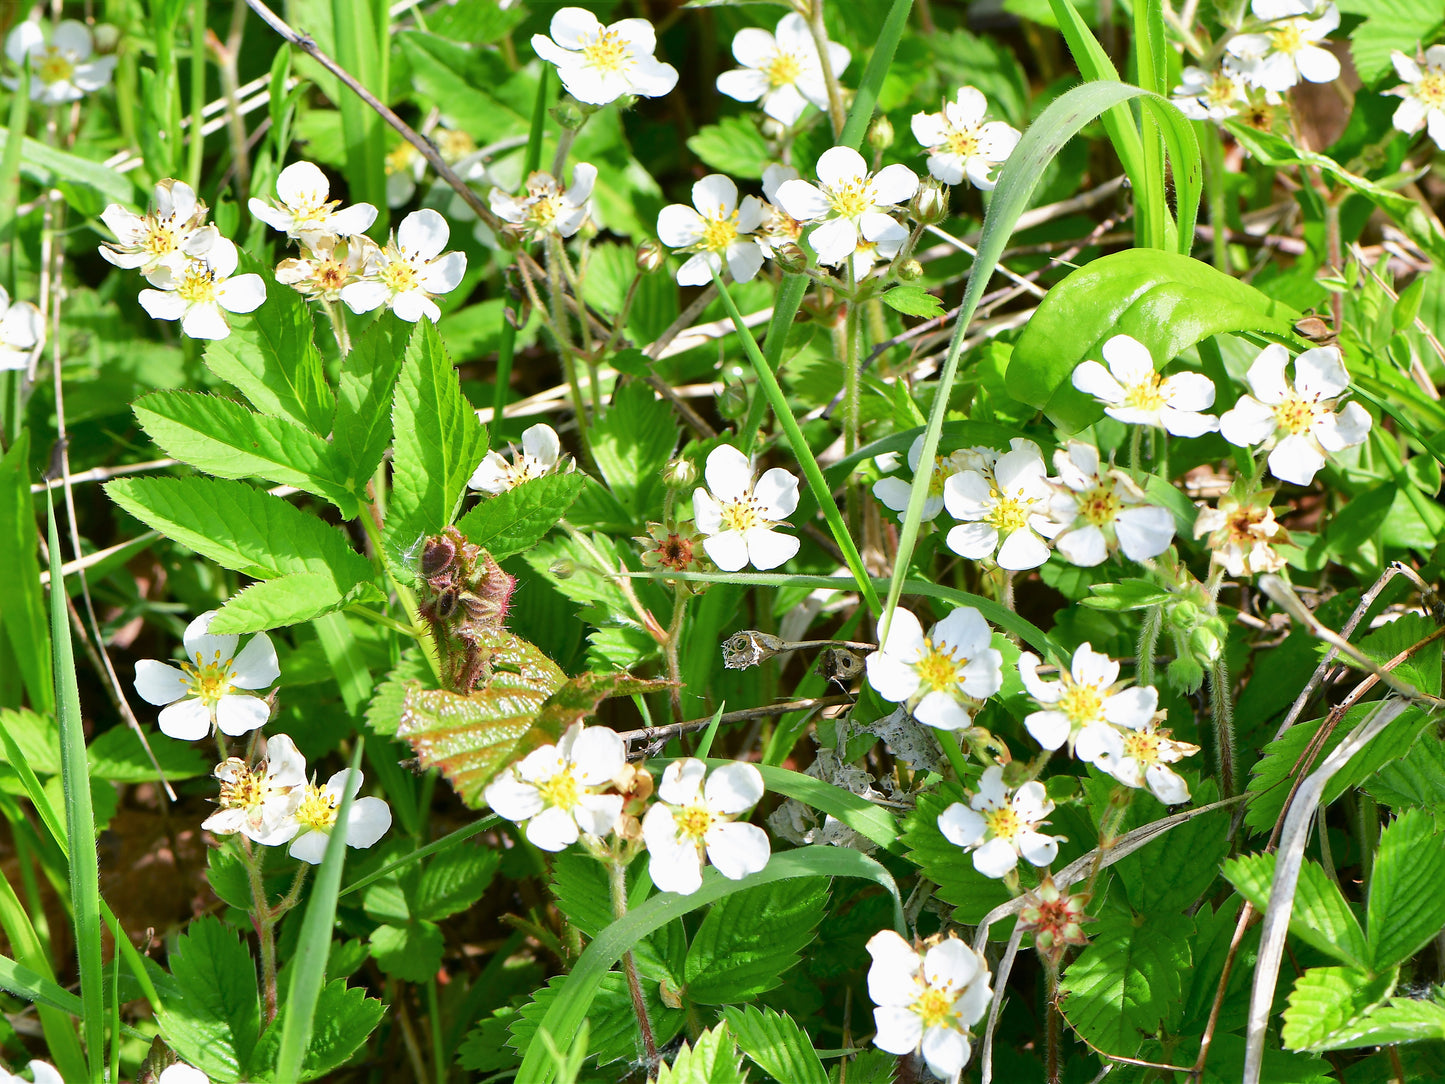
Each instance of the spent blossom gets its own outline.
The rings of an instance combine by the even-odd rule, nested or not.
[[[556,432],[548,425],[538,423],[522,433],[522,447],[520,451],[513,448],[510,462],[497,451],[489,451],[468,481],[469,488],[495,495],[510,490],[523,483],[558,471],[560,462],[565,462],[564,472],[573,470],[576,463],[569,459],[563,461],[560,440]]]
[[[801,178],[797,167],[779,163],[773,163],[764,168],[762,175],[762,187],[765,199],[763,221],[757,232],[756,238],[766,257],[773,258],[780,247],[788,243],[796,244],[802,236],[804,225],[787,213],[777,202],[777,190],[784,182]]]
[[[377,218],[377,208],[367,203],[360,203],[338,211],[339,200],[329,200],[329,181],[317,166],[305,161],[294,163],[281,171],[276,180],[277,201],[270,204],[256,197],[250,198],[249,207],[254,216],[293,239],[297,239],[312,247],[318,238],[327,236],[348,237],[364,233]]]
[[[736,572],[750,564],[761,570],[776,568],[798,553],[799,539],[776,530],[799,505],[798,478],[782,468],[771,468],[757,478],[749,458],[731,445],[719,445],[708,455],[704,471],[707,488],[697,487],[693,494],[694,520],[698,531],[706,536],[702,545],[709,558],[723,571]]]
[[[144,700],[154,705],[166,705],[157,719],[163,734],[185,741],[206,737],[214,724],[225,735],[238,736],[263,726],[271,713],[266,701],[251,691],[267,689],[280,675],[275,648],[266,633],[257,633],[238,654],[239,636],[209,634],[208,629],[217,611],[207,611],[191,621],[183,635],[186,660],[179,667],[155,660],[142,660],[136,664],[135,689]]]
[[[27,369],[31,356],[44,334],[44,318],[37,306],[29,302],[11,302],[9,293],[0,285],[0,371]]]
[[[203,256],[219,236],[214,226],[204,225],[208,209],[188,184],[172,179],[164,179],[155,184],[151,209],[146,215],[139,215],[117,204],[109,204],[99,217],[116,236],[117,241],[101,244],[99,254],[113,265],[148,273],[163,264],[177,268],[189,258]]]
[[[642,835],[649,853],[651,878],[660,890],[689,895],[701,886],[702,870],[708,860],[728,879],[737,880],[764,869],[771,855],[767,834],[759,827],[735,820],[762,799],[765,785],[757,768],[741,761],[717,767],[709,775],[703,761],[689,757],[669,764],[660,779],[656,801],[642,818]]]
[[[1206,538],[1212,561],[1222,565],[1229,575],[1237,578],[1277,572],[1287,563],[1276,547],[1290,544],[1288,532],[1276,519],[1270,503],[1276,491],[1264,490],[1245,497],[1227,494],[1220,498],[1215,508],[1202,507],[1195,520],[1194,531],[1195,538]]]
[[[834,147],[824,152],[817,162],[818,185],[800,179],[784,181],[777,189],[775,202],[792,218],[802,223],[818,223],[808,238],[821,264],[833,267],[856,255],[862,255],[867,265],[886,247],[896,253],[909,232],[887,212],[910,201],[918,186],[918,177],[905,165],[893,164],[871,175],[861,154],[847,147]]]
[[[1155,426],[1179,437],[1196,437],[1218,429],[1220,419],[1202,412],[1214,404],[1215,389],[1211,380],[1201,374],[1186,371],[1162,377],[1155,369],[1154,360],[1147,347],[1128,335],[1118,334],[1105,341],[1101,353],[1108,367],[1093,360],[1085,360],[1074,369],[1071,382],[1077,390],[1093,396],[1104,405],[1106,415],[1128,424]]]
[[[757,27],[743,28],[733,38],[732,53],[742,67],[719,75],[715,84],[720,92],[742,102],[760,101],[763,112],[787,126],[795,125],[810,103],[823,110],[828,107],[827,89],[817,48],[804,16],[790,12],[780,20],[774,34]],[[827,44],[829,65],[835,77],[841,75],[851,57],[849,49],[830,40]]]
[[[349,285],[363,280],[380,250],[378,245],[362,233],[346,239],[333,235],[316,236],[310,245],[302,250],[301,256],[283,259],[277,264],[275,275],[277,282],[291,286],[305,297],[330,302],[338,301],[342,291]]]
[[[302,798],[307,779],[305,761],[289,735],[277,734],[267,740],[265,758],[254,767],[233,756],[217,766],[213,774],[220,784],[218,804],[220,808],[202,823],[202,828],[216,835],[240,834],[258,844],[273,845],[287,842],[295,835],[294,814]]]
[[[423,209],[406,215],[389,244],[376,253],[365,278],[341,288],[340,297],[355,313],[366,313],[386,305],[402,320],[415,323],[424,315],[435,323],[442,315],[433,298],[451,291],[460,283],[466,269],[466,255],[457,251],[442,253],[449,237],[449,227],[444,217],[434,210]]]
[[[1341,70],[1339,59],[1320,43],[1339,26],[1340,14],[1334,3],[1311,0],[1254,0],[1252,10],[1256,17],[1268,23],[1257,32],[1235,35],[1226,46],[1228,54],[1236,60],[1244,77],[1250,84],[1271,92],[1284,93],[1302,80],[1326,84],[1339,77]]]
[[[578,101],[593,105],[605,105],[625,95],[659,97],[671,91],[679,81],[677,69],[654,58],[656,41],[654,28],[646,19],[628,18],[604,27],[591,12],[575,7],[563,7],[551,17],[550,37],[535,33],[530,41],[537,56],[555,65],[564,88]]]
[[[1111,551],[1120,550],[1131,560],[1141,561],[1161,555],[1173,541],[1175,526],[1173,516],[1167,509],[1151,504],[1142,489],[1124,471],[1101,468],[1098,449],[1091,444],[1071,439],[1066,448],[1055,453],[1055,467],[1058,473],[1049,514],[1062,528],[1054,537],[1055,548],[1074,565],[1088,567],[1100,565]]]
[[[984,122],[987,106],[986,96],[972,86],[963,86],[957,93],[955,100],[944,102],[940,113],[918,112],[912,118],[911,125],[914,136],[928,152],[928,172],[938,180],[949,185],[961,184],[966,179],[979,190],[992,190],[996,182],[990,173],[1010,156],[1021,138],[1020,132],[1002,121]]]
[[[739,205],[737,185],[729,178],[720,174],[711,174],[696,182],[692,189],[693,208],[678,203],[664,207],[659,214],[657,224],[658,237],[667,247],[693,253],[677,271],[676,280],[682,286],[701,286],[711,284],[713,273],[721,273],[724,266],[736,282],[750,281],[762,266],[764,253],[758,239],[752,235],[762,226],[765,215],[762,202],[755,196],[746,196]]]
[[[1404,83],[1384,93],[1402,98],[1393,116],[1393,128],[1413,135],[1424,127],[1438,147],[1445,150],[1445,45],[1433,45],[1424,51],[1422,63],[1397,50],[1392,52],[1391,59],[1397,73]]]
[[[1021,856],[1034,866],[1048,866],[1057,856],[1059,838],[1037,831],[1054,807],[1041,782],[1029,781],[1010,793],[1003,780],[1003,767],[993,764],[985,770],[968,805],[953,803],[938,818],[938,829],[949,841],[972,852],[972,861],[978,871],[989,877],[1000,878],[1014,871]]]
[[[322,863],[330,835],[336,830],[339,809],[345,793],[357,794],[363,782],[362,773],[348,768],[334,773],[323,786],[310,782],[303,789],[291,822],[295,832],[288,852],[293,858],[315,865]],[[369,848],[377,842],[391,826],[392,816],[388,803],[377,797],[352,798],[344,831],[346,845],[353,848]]]
[[[1337,399],[1348,389],[1349,379],[1338,347],[1328,346],[1307,349],[1294,359],[1294,383],[1284,377],[1290,356],[1282,344],[1272,344],[1261,351],[1245,376],[1253,395],[1244,395],[1220,419],[1221,434],[1232,444],[1242,447],[1269,447],[1268,467],[1272,475],[1281,481],[1308,486],[1329,455],[1363,443],[1373,423],[1368,412],[1356,402],[1347,403],[1338,413],[1334,409]]]
[[[493,212],[500,218],[516,227],[521,235],[533,241],[543,240],[552,233],[564,238],[572,237],[586,221],[590,212],[589,201],[597,175],[596,167],[584,162],[577,162],[573,167],[571,186],[564,189],[550,174],[540,171],[531,173],[527,178],[524,196],[513,197],[494,187],[489,194],[489,203]]]
[[[1047,515],[1053,494],[1046,480],[1047,469],[1038,446],[1028,441],[1018,441],[1012,450],[997,457],[990,470],[966,469],[945,479],[944,500],[949,513],[962,523],[949,531],[946,541],[951,550],[974,561],[992,557],[1001,568],[1013,571],[1036,568],[1048,559],[1049,549],[1046,540],[1058,527]]]
[[[585,833],[599,838],[610,834],[622,813],[624,799],[619,793],[603,794],[626,765],[625,745],[619,735],[606,727],[584,727],[579,722],[570,727],[556,745],[544,745],[525,756],[485,789],[485,799],[497,814],[516,823],[526,823],[526,838],[539,848],[554,852],[563,850]]]
[[[250,314],[265,301],[265,285],[261,277],[253,273],[233,275],[239,263],[236,246],[228,239],[216,236],[201,256],[190,256],[177,264],[159,263],[145,276],[154,289],[142,289],[137,300],[154,319],[180,321],[182,333],[192,338],[214,340],[228,338],[231,329],[224,313]]]
[[[115,55],[93,58],[94,40],[91,32],[81,21],[63,20],[50,29],[35,18],[17,23],[7,36],[5,50],[7,57],[18,67],[31,66],[30,99],[47,104],[59,104],[81,100],[86,93],[98,90],[111,81],[117,62]],[[18,80],[7,76],[2,82],[11,90],[18,89]]]
[[[1077,647],[1068,670],[1060,674],[1058,681],[1045,681],[1037,674],[1042,661],[1031,652],[1023,652],[1017,665],[1026,690],[1040,708],[1025,717],[1025,727],[1044,750],[1055,750],[1066,744],[1079,760],[1095,763],[1105,754],[1121,755],[1122,743],[1120,728],[1139,730],[1150,724],[1158,707],[1158,691],[1152,686],[1132,686],[1118,680],[1121,665],[1086,642]]]
[[[924,634],[921,624],[912,611],[896,608],[881,648],[868,656],[865,664],[869,684],[886,701],[905,704],[919,722],[944,730],[958,730],[969,726],[980,703],[998,692],[1002,685],[1002,655],[992,647],[992,630],[979,612],[971,607],[958,607]]]
[[[981,1020],[992,998],[987,960],[958,938],[950,936],[921,953],[890,928],[876,933],[865,946],[873,960],[868,975],[869,996],[873,1000],[876,1031],[873,1041],[880,1049],[897,1056],[921,1052],[931,1072],[946,1081],[955,1080],[971,1057],[971,1028]]]

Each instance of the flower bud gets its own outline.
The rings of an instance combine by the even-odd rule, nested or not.
[[[95,49],[98,53],[105,54],[113,53],[119,44],[120,36],[120,30],[116,25],[108,23],[97,23],[93,29],[93,37]]]
[[[880,114],[871,124],[867,133],[867,141],[870,147],[876,152],[882,152],[894,143],[894,132],[892,124],[885,115]]]
[[[1194,659],[1187,656],[1181,656],[1170,663],[1167,669],[1167,676],[1172,687],[1190,695],[1199,689],[1203,681],[1203,667]]]
[[[892,266],[893,274],[900,280],[906,282],[913,282],[921,277],[924,269],[919,261],[913,258],[898,261]]]
[[[575,131],[579,130],[587,118],[588,112],[583,104],[568,96],[551,111],[552,115],[562,129],[570,131]]]
[[[1173,628],[1185,631],[1192,629],[1198,622],[1201,616],[1197,607],[1193,602],[1181,600],[1168,608],[1168,621]]]
[[[1196,660],[1215,662],[1223,652],[1223,639],[1215,627],[1215,622],[1211,621],[1193,629],[1189,634],[1189,648]]]
[[[796,274],[804,272],[808,266],[807,256],[797,244],[788,242],[774,247],[773,256],[774,261],[785,273]]]
[[[773,118],[765,116],[760,120],[759,130],[764,139],[771,143],[777,143],[786,139],[789,131],[788,126]]]
[[[665,258],[665,251],[660,242],[654,239],[648,239],[641,242],[637,247],[635,258],[636,267],[639,272],[648,273],[656,271],[662,264]]]
[[[723,391],[717,398],[717,407],[720,414],[731,421],[742,417],[748,409],[748,398],[747,393],[741,383],[727,382]]]
[[[548,569],[551,575],[558,579],[567,579],[574,575],[576,568],[574,562],[564,559],[555,561]]]
[[[930,175],[923,180],[910,204],[909,212],[913,219],[923,225],[936,225],[947,218],[949,205],[949,189]]]
[[[688,490],[694,486],[698,478],[698,472],[694,463],[686,458],[680,457],[669,462],[664,469],[662,473],[664,484],[669,488],[677,490]]]

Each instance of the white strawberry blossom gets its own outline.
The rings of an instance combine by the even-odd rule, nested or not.
[[[869,268],[878,255],[896,253],[909,232],[887,212],[909,201],[918,188],[918,177],[904,165],[893,164],[871,175],[861,154],[847,147],[834,147],[824,152],[817,162],[818,186],[800,179],[783,182],[777,189],[776,201],[787,214],[801,223],[817,223],[808,238],[821,264],[835,267],[850,258],[861,254]]]
[[[504,220],[516,226],[523,235],[534,241],[542,240],[552,233],[564,238],[572,237],[586,221],[590,212],[589,200],[598,174],[596,168],[584,161],[573,165],[572,183],[564,190],[550,174],[538,171],[528,175],[524,195],[515,198],[494,187],[488,195],[491,210]]]
[[[1258,32],[1235,35],[1225,48],[1238,63],[1243,75],[1250,84],[1278,94],[1287,91],[1301,80],[1318,83],[1333,82],[1341,73],[1340,62],[1321,42],[1339,26],[1340,14],[1334,3],[1314,0],[1254,0],[1252,9],[1256,17],[1268,23]]]
[[[763,250],[754,234],[761,226],[765,216],[762,202],[750,194],[739,204],[737,186],[729,177],[712,173],[695,183],[692,190],[693,207],[679,204],[667,205],[659,214],[657,224],[658,238],[668,247],[693,253],[677,272],[676,280],[682,286],[701,286],[711,284],[714,271],[720,273],[725,266],[736,282],[747,282],[756,275],[763,263]]]
[[[141,216],[117,204],[109,204],[99,217],[116,236],[117,241],[102,244],[99,249],[100,255],[115,266],[149,273],[163,263],[178,268],[188,257],[202,257],[219,237],[215,227],[205,225],[207,208],[188,184],[172,179],[164,179],[155,184],[151,211]]]
[[[1116,752],[1111,750],[1101,755],[1095,762],[1098,767],[1126,786],[1137,789],[1146,787],[1165,805],[1186,803],[1190,797],[1187,783],[1167,765],[1198,752],[1199,746],[1172,740],[1167,731],[1161,731],[1151,722],[1136,730],[1121,733],[1121,748]]]
[[[700,888],[703,868],[708,860],[725,878],[737,880],[764,869],[770,857],[770,843],[762,828],[735,820],[762,799],[765,785],[755,766],[740,762],[720,766],[709,774],[703,761],[687,757],[667,765],[657,788],[657,800],[643,817],[641,828],[650,859],[650,874],[658,889],[688,895]]]
[[[363,233],[346,239],[333,235],[318,235],[299,257],[283,259],[277,264],[275,275],[277,282],[291,286],[305,297],[331,302],[338,300],[346,286],[365,279],[368,269],[379,255],[380,247]]]
[[[1201,507],[1195,521],[1194,534],[1196,538],[1206,537],[1212,560],[1224,566],[1229,575],[1237,578],[1281,570],[1287,563],[1275,546],[1289,543],[1288,532],[1276,519],[1270,503],[1275,491],[1266,489],[1245,499],[1229,493],[1220,498],[1216,508]]]
[[[1173,436],[1194,437],[1218,430],[1219,418],[1202,413],[1214,404],[1215,390],[1213,382],[1201,374],[1185,371],[1162,377],[1156,370],[1153,359],[1147,347],[1127,335],[1119,334],[1104,342],[1101,353],[1109,368],[1093,360],[1086,360],[1076,367],[1072,375],[1072,384],[1077,390],[1093,396],[1104,405],[1106,415],[1125,423],[1163,428]]]
[[[708,488],[697,487],[694,492],[694,518],[697,530],[704,535],[703,547],[709,558],[723,571],[736,572],[750,564],[761,570],[774,569],[793,557],[801,546],[798,539],[775,530],[798,507],[798,478],[782,468],[771,468],[755,480],[754,466],[743,453],[729,445],[720,445],[709,454],[703,471]]]
[[[513,449],[510,463],[500,452],[489,451],[468,482],[470,488],[496,495],[507,491],[525,482],[557,471],[562,455],[560,440],[554,429],[545,424],[537,424],[522,432],[522,450]],[[568,459],[564,470],[569,471],[575,468],[575,463]]]
[[[1249,101],[1248,88],[1242,74],[1228,61],[1217,70],[1209,71],[1193,66],[1186,66],[1181,73],[1181,84],[1173,88],[1171,101],[1187,117],[1194,120],[1210,120],[1217,123],[1237,115],[1247,107]]]
[[[994,188],[996,181],[991,175],[994,168],[1007,160],[1019,142],[1022,133],[1002,121],[984,122],[988,102],[981,92],[969,85],[959,89],[954,101],[945,101],[940,113],[918,112],[912,117],[911,126],[915,138],[928,152],[927,166],[931,176],[946,184],[959,185],[966,179],[978,189],[988,191]]]
[[[757,242],[767,258],[774,258],[782,244],[799,242],[805,226],[787,213],[777,202],[777,190],[786,181],[799,179],[800,174],[796,167],[774,162],[763,169],[762,186],[765,198],[763,222],[756,235]]]
[[[593,105],[605,105],[625,95],[659,97],[671,91],[678,82],[677,69],[654,58],[656,43],[654,27],[645,19],[628,18],[604,27],[590,12],[578,7],[563,7],[554,14],[550,23],[550,37],[535,33],[530,41],[537,56],[555,65],[564,88],[578,101]]]
[[[743,67],[724,73],[716,78],[717,90],[736,100],[744,102],[761,101],[762,112],[788,126],[795,125],[810,103],[821,109],[828,108],[827,90],[817,49],[804,16],[791,12],[780,19],[774,34],[757,27],[744,28],[733,37],[732,54]],[[830,67],[835,77],[841,75],[851,57],[849,49],[830,40],[827,44]]]
[[[1053,494],[1046,480],[1047,469],[1038,446],[1028,441],[1018,441],[1014,449],[997,457],[989,474],[969,468],[947,478],[944,484],[944,502],[950,514],[962,523],[949,531],[946,541],[951,550],[974,561],[992,557],[1002,569],[1014,571],[1036,568],[1048,559],[1049,549],[1046,540],[1058,527],[1047,515]]]
[[[931,1072],[945,1081],[955,1081],[971,1057],[971,1028],[983,1018],[992,997],[987,961],[959,938],[950,936],[920,954],[892,929],[877,932],[866,945],[872,961],[868,975],[869,996],[873,1000],[876,1031],[872,1043],[884,1051],[901,1056],[920,1051]]]
[[[1152,686],[1129,686],[1118,681],[1120,663],[1096,651],[1086,641],[1076,649],[1069,669],[1056,681],[1045,681],[1037,674],[1042,661],[1033,653],[1023,652],[1017,664],[1025,689],[1041,708],[1025,717],[1025,727],[1043,749],[1055,750],[1066,744],[1079,760],[1097,764],[1102,755],[1122,756],[1122,729],[1139,730],[1149,725],[1157,709],[1158,691]]]
[[[1432,45],[1424,51],[1423,64],[1397,50],[1391,53],[1392,63],[1403,84],[1384,92],[1402,99],[1393,116],[1393,127],[1411,135],[1426,127],[1429,136],[1441,149],[1445,149],[1445,45]]]
[[[961,469],[955,458],[951,456],[935,455],[921,519],[926,522],[935,519],[944,507],[944,489],[946,481]],[[873,485],[873,493],[886,507],[897,513],[901,523],[913,488],[911,481],[896,477],[884,477]],[[907,458],[909,470],[916,474],[919,468],[925,436],[920,434],[910,446]]]
[[[975,869],[989,877],[1000,878],[1014,871],[1021,856],[1034,866],[1046,866],[1056,859],[1060,837],[1045,835],[1037,830],[1054,807],[1041,782],[1028,781],[1011,794],[1003,781],[1003,767],[993,764],[985,770],[968,805],[953,803],[938,818],[938,829],[949,841],[971,852]]]
[[[183,741],[204,738],[215,724],[225,735],[238,736],[263,726],[269,717],[269,707],[264,699],[250,692],[265,689],[276,681],[280,673],[275,648],[266,633],[257,633],[238,654],[238,635],[211,635],[208,630],[216,611],[207,611],[193,620],[182,635],[187,660],[178,667],[155,660],[142,660],[136,664],[135,688],[142,698],[153,705],[167,705],[159,714],[158,723],[163,733]]]
[[[980,703],[998,692],[1002,685],[1002,655],[992,647],[992,630],[979,612],[971,607],[958,607],[925,634],[916,615],[901,607],[896,608],[881,648],[868,656],[865,664],[869,684],[886,701],[905,704],[919,722],[944,730],[958,730],[969,726]]]
[[[294,163],[281,171],[276,180],[277,201],[271,205],[256,197],[250,198],[249,207],[253,215],[279,231],[310,246],[323,236],[348,237],[364,233],[377,218],[377,208],[367,203],[359,203],[341,210],[336,209],[340,201],[329,200],[329,181],[317,166],[305,161]]]
[[[602,838],[612,831],[622,812],[624,798],[619,794],[600,794],[622,770],[626,762],[624,743],[617,733],[605,727],[584,727],[579,723],[570,727],[556,745],[543,745],[512,766],[485,789],[485,799],[497,814],[516,823],[526,823],[526,838],[541,849],[560,852],[586,834]]]
[[[305,760],[289,736],[280,733],[267,739],[265,759],[254,768],[234,756],[217,766],[213,774],[220,782],[219,809],[202,823],[202,828],[216,835],[240,834],[258,844],[273,845],[287,842],[295,835],[294,814],[302,799],[307,779]]]
[[[1101,469],[1098,449],[1091,444],[1072,440],[1054,456],[1058,477],[1050,507],[1050,516],[1063,527],[1054,537],[1054,547],[1076,566],[1089,567],[1100,565],[1112,550],[1121,550],[1130,560],[1143,561],[1162,554],[1172,542],[1175,530],[1174,518],[1168,510],[1150,503],[1144,492],[1123,470]]]
[[[315,865],[322,863],[330,835],[336,830],[339,809],[344,793],[357,794],[363,782],[362,773],[348,768],[334,773],[323,786],[312,782],[304,788],[291,822],[296,831],[288,852],[293,858]],[[387,802],[375,797],[352,798],[344,831],[346,845],[353,848],[370,848],[391,828],[392,815]]]
[[[11,302],[9,293],[0,285],[0,371],[25,369],[44,333],[44,318],[38,307],[29,302]]]
[[[51,29],[34,19],[17,23],[7,36],[5,50],[7,57],[19,68],[29,63],[31,70],[30,93],[31,100],[53,105],[81,100],[86,93],[98,90],[110,82],[118,60],[114,55],[91,59],[94,52],[94,40],[90,30],[82,23],[75,20],[62,20]],[[8,89],[17,90],[18,80],[7,76],[2,81]]]
[[[355,313],[366,313],[386,305],[402,320],[415,323],[424,316],[435,322],[442,315],[433,298],[453,290],[461,281],[466,269],[466,255],[460,251],[442,252],[449,238],[449,227],[444,217],[434,210],[423,209],[406,215],[390,243],[376,254],[365,278],[341,288],[340,297]]]
[[[250,314],[265,301],[265,285],[261,277],[253,273],[232,276],[239,263],[235,243],[217,235],[201,256],[190,256],[177,264],[159,263],[145,276],[154,289],[143,289],[137,297],[141,305],[155,320],[180,320],[182,333],[192,338],[214,340],[228,338],[231,329],[224,313]]]
[[[1337,398],[1348,389],[1349,377],[1337,346],[1325,346],[1304,351],[1294,359],[1294,380],[1292,384],[1284,378],[1290,355],[1282,344],[1271,344],[1258,355],[1245,376],[1253,395],[1244,395],[1220,419],[1221,434],[1235,446],[1271,448],[1268,463],[1271,474],[1282,481],[1308,486],[1329,456],[1364,442],[1372,426],[1371,416],[1359,403],[1349,402],[1338,414],[1334,410]]]

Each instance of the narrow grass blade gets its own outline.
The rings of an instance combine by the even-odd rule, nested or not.
[[[894,0],[879,35],[879,39],[869,52],[869,59],[855,96],[854,103],[837,144],[855,149],[859,148],[871,122],[879,91],[888,71],[907,22],[912,0]]]
[[[87,756],[61,568],[61,552],[52,499],[48,504],[51,583],[51,631],[67,835],[74,842],[69,855],[70,885],[83,1008],[82,1023],[91,1084],[100,1084],[104,1074],[104,981],[97,851],[94,842],[94,821]]]
[[[28,459],[30,446],[29,431],[23,431],[0,462],[0,616],[33,708],[44,715],[54,713],[54,682],[51,665],[49,627],[36,553],[37,543],[32,499],[29,489]],[[13,374],[20,380],[24,374]]]
[[[336,54],[335,60],[365,87],[384,100],[387,96],[387,62],[389,47],[385,32],[389,17],[389,5],[379,0],[332,0]],[[337,104],[340,112],[348,165],[347,174],[353,199],[370,203],[379,209],[378,223],[384,230],[388,216],[385,186],[386,127],[382,119],[354,94],[343,91]]]
[[[720,703],[703,735],[695,754],[698,759],[707,760],[725,708],[725,703]]]
[[[8,118],[8,133],[4,142],[3,157],[0,157],[0,242],[9,245],[9,262],[13,264],[17,251],[12,234],[15,208],[19,203],[19,180],[24,134],[28,127],[31,70],[29,64],[22,64],[17,73],[17,82],[13,91]],[[13,266],[5,269],[4,278],[13,285]]]
[[[45,949],[24,907],[7,878],[0,876],[0,923],[20,966],[34,973],[39,983],[49,983],[47,988],[36,987],[31,993],[19,993],[35,1002],[51,1058],[64,1079],[83,1079],[86,1074],[86,1063],[70,1017],[75,1014],[70,1010],[46,1001],[42,996],[48,988],[51,996],[62,989],[57,984]]]
[[[339,896],[344,897],[388,876],[395,871],[419,862],[424,858],[448,849],[464,840],[489,829],[496,825],[501,819],[495,815],[488,815],[408,854],[353,882],[340,891]]]

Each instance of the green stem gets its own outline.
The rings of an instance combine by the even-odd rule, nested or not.
[[[623,956],[622,960],[633,1007],[642,1036],[647,1063],[646,1070],[651,1075],[658,1063],[658,1053],[632,951],[628,951]],[[614,919],[621,919],[626,916],[628,909],[626,878],[626,868],[619,859],[612,858],[607,863]]]
[[[1152,685],[1155,680],[1154,657],[1164,618],[1164,610],[1162,606],[1155,606],[1146,611],[1141,627],[1136,654],[1136,681],[1140,686]]]
[[[259,854],[252,849],[249,838],[239,837],[241,858],[247,873],[252,899],[251,917],[257,933],[261,956],[264,1011],[263,1028],[270,1025],[277,1016],[277,969],[274,930],[276,915],[267,901],[261,867],[264,851]]]
[[[824,0],[812,0],[808,9],[808,27],[813,40],[826,87],[828,103],[828,115],[835,140],[840,137],[847,123],[840,84],[832,66],[828,48],[827,32],[824,20]]]
[[[894,0],[879,34],[878,40],[871,49],[868,63],[860,80],[851,111],[836,144],[858,149],[871,122],[879,90],[891,64],[897,47],[906,27],[912,0]]]
[[[1229,262],[1227,232],[1227,208],[1222,138],[1220,127],[1212,122],[1205,122],[1202,126],[1207,130],[1202,141],[1205,171],[1204,176],[1208,197],[1212,232],[1212,258],[1216,269],[1229,273]]]
[[[966,777],[966,768],[967,762],[957,737],[953,731],[935,730],[935,734],[957,778],[961,783]]]
[[[664,646],[668,677],[673,686],[669,691],[672,711],[675,723],[681,723],[683,719],[683,709],[681,697],[682,681],[679,653],[679,643],[688,600],[692,595],[682,581],[675,586],[674,607],[672,616],[667,632],[667,640]]]
[[[770,372],[777,373],[788,330],[792,323],[810,282],[805,274],[784,276],[774,300],[774,310],[765,339],[764,357]],[[739,431],[738,447],[746,455],[751,456],[767,407],[767,396],[759,389],[752,397],[746,417]]]
[[[403,631],[412,637],[421,647],[434,676],[440,679],[441,675],[439,649],[420,613],[415,594],[395,577],[386,559],[383,538],[371,507],[364,505],[358,518],[391,587],[403,607],[411,627]]]
[[[1211,664],[1209,675],[1211,714],[1214,727],[1219,765],[1222,795],[1227,798],[1235,795],[1236,773],[1233,713],[1227,664],[1222,651],[1220,657]]]
[[[860,425],[859,319],[860,304],[856,296],[857,285],[852,259],[847,260],[847,278],[849,297],[844,323],[844,377],[843,428],[845,456],[851,456],[858,446]],[[846,522],[855,533],[862,531],[860,502],[857,485],[847,484],[845,491]]]
[[[200,185],[204,148],[203,125],[203,111],[206,100],[206,66],[205,59],[206,19],[206,0],[193,0],[191,18],[191,62],[190,139],[187,175],[192,188],[199,189]]]

